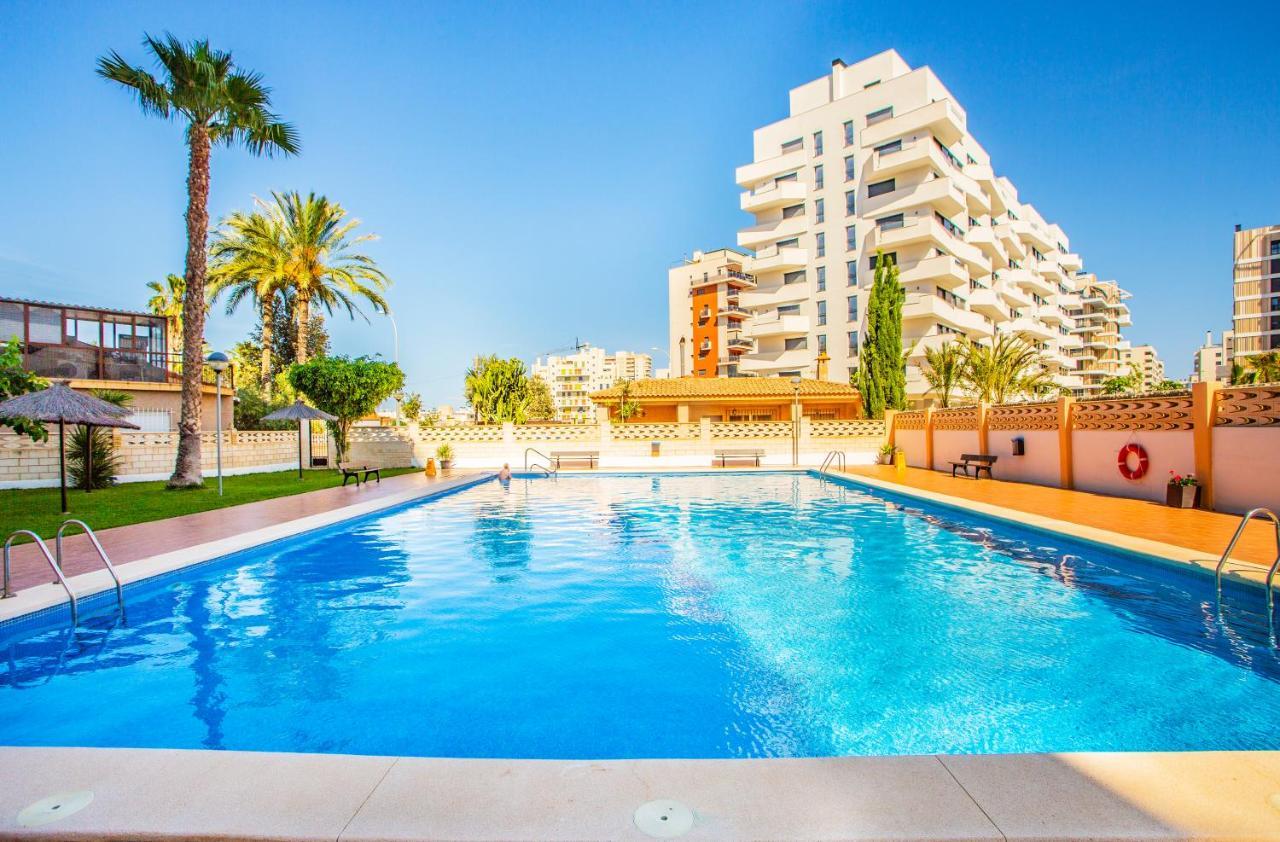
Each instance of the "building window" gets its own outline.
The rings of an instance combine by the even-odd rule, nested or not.
[[[847,333],[848,351],[851,356],[857,354],[858,348],[858,331],[852,331]]]
[[[848,304],[848,321],[855,322],[858,320],[858,296],[849,296],[847,300]]]
[[[775,247],[780,250],[786,248],[797,247],[799,244],[799,238],[791,238],[786,240],[778,241]]]
[[[870,126],[888,119],[892,118],[893,114],[893,106],[889,106],[866,114],[866,125]]]
[[[816,199],[814,204],[815,206],[814,214],[816,223],[819,224],[823,223],[825,218],[824,209],[824,199]]]
[[[817,301],[817,324],[820,326],[826,325],[827,321],[826,301]]]
[[[879,196],[896,191],[896,179],[891,178],[886,180],[874,183],[868,184],[867,189],[867,196],[871,198]]]
[[[794,338],[788,338],[784,340],[784,349],[787,351],[800,350],[804,350],[808,348],[807,337],[796,337]]]
[[[827,354],[827,336],[824,334],[817,335],[818,350],[820,354]]]
[[[813,167],[815,189],[822,189],[824,185],[824,169],[822,165],[817,165]]]
[[[803,203],[782,208],[782,219],[788,219],[801,216],[803,215],[805,207]]]
[[[1275,256],[1280,255],[1280,240],[1274,240],[1270,242],[1269,251],[1270,255]]]
[[[847,261],[847,276],[848,286],[857,286],[857,265],[856,261]]]
[[[822,292],[826,290],[826,266],[818,266],[816,269],[816,289],[818,292]]]
[[[851,190],[845,192],[846,206],[846,216],[852,216],[856,214],[856,190]]]
[[[782,143],[781,154],[788,154],[788,153],[803,149],[803,138],[798,138]]]
[[[798,315],[800,312],[800,304],[793,304],[791,305],[782,305],[777,308],[778,317],[789,315]]]
[[[846,251],[854,251],[857,247],[856,226],[852,225],[846,227]]]
[[[813,148],[815,157],[823,154],[823,136],[821,130],[813,133]]]
[[[856,176],[856,165],[855,156],[846,156],[844,160],[845,164],[845,182],[853,181]]]
[[[825,237],[824,233],[819,233],[815,235],[816,252],[816,256],[820,258],[825,256]]]
[[[876,221],[877,227],[882,231],[892,230],[906,227],[903,213],[899,213],[879,218]]]
[[[903,145],[901,139],[896,139],[896,140],[877,146],[874,151],[881,155],[890,154],[896,152],[901,151]]]
[[[883,258],[886,265],[898,263],[897,262],[896,252],[884,253]],[[875,270],[878,257],[876,254],[868,257],[869,270]]]
[[[847,147],[852,146],[854,142],[854,127],[852,121],[848,121],[843,124],[844,138],[844,145]]]
[[[805,270],[796,270],[784,274],[783,281],[784,285],[799,283],[805,282]]]

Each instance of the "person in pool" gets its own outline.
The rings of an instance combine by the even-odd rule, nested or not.
[[[498,474],[499,481],[505,483],[510,481],[512,474],[508,463],[505,462]]]

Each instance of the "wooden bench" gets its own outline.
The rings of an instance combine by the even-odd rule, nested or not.
[[[973,478],[979,478],[982,471],[986,471],[989,478],[993,478],[992,473],[992,466],[997,460],[997,456],[986,454],[962,454],[960,462],[951,461],[954,478],[959,470],[963,470],[966,477],[970,476],[969,471],[970,466],[974,468]]]
[[[370,476],[374,476],[377,482],[380,484],[380,468],[365,465],[357,466],[341,463],[337,466],[343,475],[343,480],[342,484],[344,488],[350,478],[355,478],[358,487],[362,481],[367,482]]]
[[[591,470],[597,467],[599,452],[595,451],[552,451],[551,458],[554,469],[558,471],[564,463],[586,464]]]
[[[766,453],[761,449],[727,449],[714,451],[713,467],[718,462],[720,467],[727,467],[728,460],[744,460],[752,462],[758,468],[761,463],[761,459]]]

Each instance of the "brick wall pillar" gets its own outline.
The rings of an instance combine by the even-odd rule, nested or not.
[[[1201,485],[1201,508],[1212,510],[1214,505],[1213,494],[1213,431],[1216,421],[1218,394],[1221,384],[1215,380],[1192,384],[1192,413],[1195,473]]]

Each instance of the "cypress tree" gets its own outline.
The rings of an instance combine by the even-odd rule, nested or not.
[[[873,284],[866,309],[866,329],[862,345],[861,358],[854,384],[860,391],[867,416],[871,418],[882,418],[886,409],[902,409],[905,405],[905,369],[902,344],[902,310],[905,294],[899,282],[899,271],[893,259],[878,253]]]

